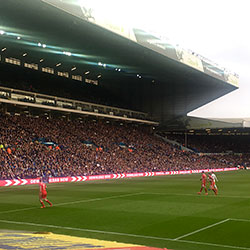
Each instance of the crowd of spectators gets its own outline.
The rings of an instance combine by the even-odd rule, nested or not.
[[[0,179],[35,178],[41,176],[49,176],[53,177],[72,176],[92,175],[116,173],[149,172],[160,171],[169,171],[212,168],[233,167],[239,164],[250,164],[250,159],[241,157],[231,157],[199,155],[195,153],[186,152],[172,145],[167,143],[150,132],[149,128],[142,125],[116,123],[103,120],[98,120],[88,119],[82,120],[78,119],[68,120],[61,118],[36,117],[31,117],[15,115],[5,115],[1,114],[0,118],[1,122],[0,133]]]
[[[250,153],[250,145],[249,143],[250,139],[250,135],[236,135],[231,133],[227,135],[187,135],[186,140],[187,147],[195,151],[195,152],[206,153],[226,153],[230,152],[237,153]],[[176,141],[185,146],[185,136],[184,134],[180,135],[168,135],[166,136],[168,139]]]

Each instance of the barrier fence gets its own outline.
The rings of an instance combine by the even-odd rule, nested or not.
[[[217,169],[213,169],[191,170],[171,171],[153,172],[131,173],[113,174],[99,175],[87,176],[83,176],[61,177],[50,177],[49,179],[49,183],[53,183],[74,182],[80,182],[96,180],[120,179],[124,178],[145,177],[156,176],[175,175],[186,174],[201,173],[202,171],[206,172],[215,171],[213,172],[234,171],[239,169],[237,168],[221,168]],[[14,186],[25,185],[38,184],[39,182],[39,178],[31,179],[20,179],[4,180],[0,180],[0,186]]]

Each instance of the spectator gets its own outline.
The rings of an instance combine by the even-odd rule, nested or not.
[[[231,167],[244,164],[249,165],[250,162],[249,155],[245,154],[241,155],[231,155],[225,156],[219,155],[207,156],[183,151],[167,143],[151,134],[146,127],[142,125],[106,123],[105,120],[77,120],[67,121],[60,118],[54,118],[48,119],[45,117],[33,118],[35,117],[1,115],[0,140],[3,147],[0,151],[0,179],[27,178],[36,178],[41,176],[50,177],[56,177],[84,175],[93,175],[132,172],[144,172],[185,170],[194,169],[217,168]],[[11,150],[11,154],[6,151],[9,147]]]

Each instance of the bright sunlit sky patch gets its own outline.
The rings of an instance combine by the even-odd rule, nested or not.
[[[129,28],[134,27],[154,31],[175,41],[183,47],[194,51],[208,58],[222,66],[236,72],[240,77],[240,88],[237,90],[197,110],[190,113],[190,115],[195,116],[215,118],[239,118],[250,117],[250,31],[249,33],[250,17],[249,13],[250,7],[250,0],[211,0],[207,1],[197,0],[156,0],[152,1],[130,0],[123,1],[111,0],[102,1],[98,0],[79,0],[84,6],[94,9],[97,16],[104,21],[109,21],[115,23],[120,24]]]

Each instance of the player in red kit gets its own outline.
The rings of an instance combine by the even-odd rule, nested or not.
[[[39,187],[40,185],[39,199],[42,206],[41,208],[45,208],[44,202],[43,201],[47,202],[51,207],[52,205],[52,204],[47,198],[46,184],[42,181],[42,177],[40,180]]]
[[[198,194],[202,194],[201,193],[204,187],[205,191],[205,195],[208,195],[208,192],[206,186],[207,177],[205,173],[203,172],[205,171],[202,171],[202,175],[201,180],[202,181],[201,186],[200,192],[198,192]]]
[[[215,180],[213,176],[210,174],[208,176],[210,184],[210,189],[214,191],[212,192],[216,193],[214,194],[217,195],[218,191],[215,184]]]

